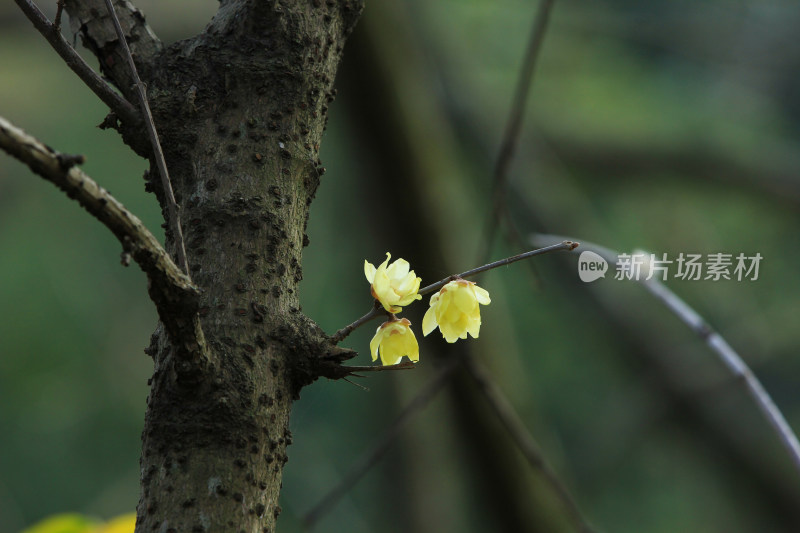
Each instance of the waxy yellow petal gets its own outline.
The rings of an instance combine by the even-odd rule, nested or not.
[[[371,292],[374,298],[378,300],[387,312],[394,313],[400,312],[404,306],[422,298],[418,293],[421,279],[417,277],[406,260],[399,258],[390,264],[391,254],[387,252],[386,260],[376,268],[365,260],[365,275],[371,286]]]
[[[437,325],[435,313],[435,309],[431,306],[426,312],[424,316],[422,325],[423,329],[423,335],[426,336],[436,329]]]
[[[419,350],[418,343],[407,319],[401,319],[384,322],[379,328],[370,343],[370,348],[374,362],[379,356],[383,365],[394,365],[399,363],[404,355],[416,363],[419,359]]]
[[[473,288],[475,292],[477,301],[482,305],[490,305],[491,301],[488,291],[478,286],[473,284]]]
[[[488,292],[473,283],[460,279],[448,283],[437,293],[431,297],[430,306],[423,319],[423,334],[427,335],[438,326],[440,331],[447,342],[452,343],[460,339],[466,339],[468,335],[478,339],[481,325],[480,310],[480,305],[488,305],[491,301]]]
[[[371,284],[373,283],[375,276],[376,270],[375,266],[370,263],[366,260],[364,262],[364,271],[367,281]]]

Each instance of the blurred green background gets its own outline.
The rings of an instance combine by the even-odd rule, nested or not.
[[[523,240],[537,230],[567,235],[626,251],[641,247],[655,253],[759,253],[764,257],[757,282],[668,282],[729,340],[763,381],[792,426],[800,429],[799,285],[800,123],[800,6],[794,1],[617,2],[557,1],[508,180],[507,217]],[[493,304],[483,310],[481,338],[468,346],[495,377],[592,523],[605,532],[800,532],[800,476],[752,403],[704,345],[638,287],[605,279],[589,286],[578,280],[575,256],[548,256],[491,272],[479,282],[492,293]],[[348,45],[322,153],[327,172],[312,208],[301,293],[304,311],[330,333],[365,313],[370,304],[362,269],[364,258],[380,263],[386,251],[409,260],[426,284],[475,265],[490,207],[491,173],[537,4],[518,0],[413,0],[368,3],[363,18]],[[119,265],[120,247],[110,233],[57,190],[2,153],[0,170],[0,532],[13,532],[55,512],[75,511],[106,518],[133,510],[138,499],[138,454],[151,360],[142,352],[157,321],[140,270]],[[370,473],[318,525],[317,532],[501,531],[513,522],[530,531],[569,531],[564,512],[510,445],[502,457],[481,451],[480,441],[504,439],[503,429],[461,388],[438,394]],[[61,152],[86,154],[85,171],[159,233],[160,210],[141,179],[146,164],[129,152],[114,133],[96,129],[106,111],[10,3],[0,4],[0,114]],[[304,390],[292,413],[294,439],[283,483],[281,531],[302,531],[300,519],[364,453],[431,377],[451,346],[419,332],[422,360],[414,372],[380,373],[360,381],[369,391],[341,382],[320,381]],[[200,31],[217,8],[217,1],[136,1],[161,39],[170,43]],[[357,331],[344,343],[361,352],[354,364],[367,364],[372,325]],[[496,238],[493,259],[520,252],[520,244]],[[419,326],[425,303],[406,315]],[[485,472],[504,468],[511,472],[499,481]],[[507,497],[508,511],[488,502]]]

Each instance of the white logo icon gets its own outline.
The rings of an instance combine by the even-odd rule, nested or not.
[[[608,269],[608,264],[606,260],[595,252],[589,251],[588,250],[581,253],[578,260],[579,276],[583,282],[592,282],[602,277],[604,278],[605,274]]]

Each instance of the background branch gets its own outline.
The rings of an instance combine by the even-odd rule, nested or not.
[[[392,423],[374,442],[373,446],[360,457],[348,470],[337,485],[328,491],[303,517],[303,522],[306,527],[313,528],[366,473],[379,461],[397,440],[398,436],[416,414],[422,411],[443,387],[456,369],[459,361],[454,358],[447,362],[428,383],[399,414]]]
[[[503,136],[492,173],[492,200],[490,216],[487,221],[486,232],[482,241],[482,251],[478,256],[478,262],[484,263],[488,260],[504,207],[505,186],[511,161],[521,132],[527,99],[532,85],[533,76],[555,0],[541,0],[533,20],[531,32],[524,61],[519,72],[513,100],[506,123]]]
[[[755,403],[777,435],[798,472],[800,474],[800,444],[794,432],[769,394],[738,353],[693,309],[662,283],[654,277],[650,279],[637,278],[633,280],[642,285],[693,331],[718,357],[738,381],[742,382]],[[595,244],[584,242],[584,249],[592,250],[612,265],[617,263],[618,252]],[[562,238],[554,235],[534,235],[531,240],[538,245]]]
[[[761,197],[771,202],[796,211],[800,206],[800,158],[792,148],[744,154],[722,147],[711,145],[701,139],[684,138],[676,142],[645,140],[635,143],[622,142],[612,137],[597,139],[590,136],[573,135],[567,136],[545,129],[542,134],[547,144],[558,158],[578,175],[589,175],[592,181],[600,179],[608,180],[609,186],[627,186],[631,183],[655,179],[664,173],[672,173],[694,183],[705,182],[730,190],[738,190],[745,194]]]
[[[545,458],[536,442],[500,388],[491,378],[487,370],[477,363],[473,357],[467,357],[464,362],[465,366],[496,415],[506,429],[529,464],[543,476],[552,491],[559,499],[569,514],[576,528],[583,533],[590,533],[595,531],[583,515],[567,487],[561,480]]]

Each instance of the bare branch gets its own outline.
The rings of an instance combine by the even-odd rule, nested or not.
[[[569,491],[546,460],[534,439],[528,431],[508,400],[503,394],[501,389],[492,380],[486,369],[479,365],[472,357],[465,359],[464,365],[489,403],[498,418],[505,427],[521,452],[532,467],[540,472],[554,493],[560,500],[569,513],[571,519],[578,530],[584,533],[590,533],[595,531],[583,515]]]
[[[347,366],[343,367],[352,373],[352,375],[356,375],[355,372],[376,372],[385,371],[406,370],[410,370],[416,368],[416,363],[410,361],[406,361],[401,363],[391,365],[363,366]]]
[[[558,251],[572,251],[580,244],[569,240],[513,256],[484,265],[467,271],[457,275],[446,278],[419,290],[419,294],[424,295],[438,290],[454,279],[460,278],[465,279],[495,268],[506,265],[535,256]]]
[[[746,390],[777,435],[790,457],[796,469],[800,473],[800,444],[796,435],[769,394],[738,353],[693,309],[656,278],[635,280],[642,285],[659,300],[683,322],[715,353],[736,379],[744,384]],[[584,248],[595,252],[611,264],[616,264],[618,255],[616,251],[591,243],[584,243]],[[537,234],[531,238],[537,244],[563,238],[558,236]]]
[[[168,172],[164,156],[153,119],[151,110],[148,102],[144,85],[140,79],[123,31],[111,0],[106,0],[106,6],[111,17],[135,84],[141,108],[145,119],[145,123],[153,150],[153,154],[160,174],[170,220],[169,222],[175,241],[178,262],[186,275],[190,276],[183,235],[177,205]]]
[[[583,139],[576,135],[562,136],[555,134],[545,134],[546,140],[557,156],[571,167],[581,169],[580,175],[584,174],[595,177],[600,173],[623,184],[630,180],[654,173],[672,173],[690,179],[706,180],[717,186],[738,188],[746,194],[754,193],[762,196],[770,202],[782,204],[791,210],[800,208],[800,186],[796,177],[800,174],[800,161],[795,150],[788,149],[784,151],[772,150],[752,154],[723,147],[717,147],[695,139],[684,138],[678,143],[662,142],[643,142],[632,143],[614,138],[592,139]]]
[[[61,24],[61,20],[63,12],[64,4],[65,0],[57,0],[57,10],[54,19],[53,25],[56,30],[60,32]]]
[[[303,524],[310,529],[326,514],[335,506],[338,502],[383,456],[397,439],[400,433],[415,415],[419,413],[435,396],[443,387],[454,372],[460,362],[459,358],[451,357],[444,367],[440,369],[438,373],[414,398],[403,410],[394,421],[375,442],[370,450],[364,453],[358,461],[352,465],[341,481],[324,496],[303,516]]]
[[[520,134],[525,108],[533,77],[552,9],[555,0],[541,0],[534,18],[525,59],[520,71],[514,96],[507,120],[503,138],[493,171],[492,211],[488,220],[486,232],[483,242],[483,252],[478,256],[480,262],[484,262],[488,259],[504,205],[503,197],[510,163]]]
[[[75,165],[83,161],[83,157],[59,153],[49,148],[39,141],[0,117],[0,148],[30,167],[32,171],[56,185],[105,225],[122,243],[125,258],[131,256],[148,276],[150,296],[155,305],[180,358],[194,360],[204,356],[206,347],[197,315],[197,302],[198,290],[191,281],[174,263],[158,241],[139,219]]]
[[[436,291],[440,289],[449,282],[458,278],[465,279],[495,268],[506,265],[535,256],[557,251],[569,251],[579,246],[579,243],[569,241],[565,241],[547,247],[523,253],[480,266],[457,275],[450,276],[444,279],[420,289],[418,293],[424,295]],[[387,314],[376,299],[373,308],[366,314],[354,322],[336,332],[331,338],[332,344],[337,344],[345,338],[357,328],[377,317],[383,314]]]
[[[75,33],[81,35],[83,45],[97,57],[102,73],[112,81],[123,94],[131,101],[135,100],[134,82],[127,64],[124,52],[121,47],[121,43],[106,11],[104,0],[71,0],[65,3],[65,9],[69,15],[71,30]],[[143,14],[129,0],[115,0],[115,8],[130,47],[141,69],[147,66],[153,57],[163,50],[163,45],[146,22]]]
[[[331,337],[331,342],[336,345],[353,332],[357,328],[377,317],[388,314],[379,302],[379,301],[375,299],[373,307],[370,311],[360,318],[347,326],[339,330]]]
[[[57,26],[51,23],[31,0],[15,0],[17,4],[34,26],[46,39],[65,62],[94,93],[122,120],[131,125],[138,123],[140,119],[139,114],[133,106],[98,75],[91,68],[62,36]],[[61,5],[60,1],[57,21],[60,21]]]

